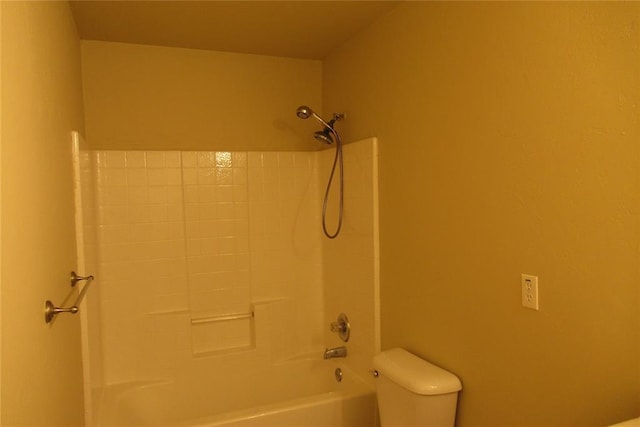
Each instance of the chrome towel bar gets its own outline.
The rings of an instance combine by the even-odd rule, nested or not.
[[[93,275],[85,276],[79,276],[72,270],[70,278],[70,283],[72,288],[76,286],[79,281],[86,281],[75,302],[72,307],[56,307],[50,300],[46,300],[44,309],[45,321],[47,324],[53,321],[56,315],[60,313],[69,313],[76,314],[79,310],[79,306],[88,290],[90,285],[94,279]]]

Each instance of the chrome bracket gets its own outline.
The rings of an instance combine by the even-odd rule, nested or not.
[[[66,308],[62,307],[56,307],[49,299],[45,303],[44,313],[45,315],[45,322],[50,323],[58,313],[70,313],[75,314],[79,311],[78,307],[74,305],[74,306]]]
[[[71,287],[75,287],[78,282],[86,280],[93,280],[94,278],[92,275],[88,276],[81,276],[77,275],[74,271],[71,271],[70,276],[70,281]]]
[[[333,121],[341,121],[345,119],[346,117],[347,116],[343,113],[333,113]]]

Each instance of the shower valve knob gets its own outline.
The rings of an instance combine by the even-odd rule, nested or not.
[[[346,314],[342,313],[338,316],[337,321],[330,324],[330,328],[331,332],[337,333],[341,340],[345,342],[349,341],[350,333],[350,324]]]
[[[343,326],[345,325],[340,325],[340,324],[336,322],[332,322],[330,325],[331,332],[337,333],[344,329]]]

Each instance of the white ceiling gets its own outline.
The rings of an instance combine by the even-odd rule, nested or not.
[[[398,1],[188,1],[113,1],[72,1],[71,6],[81,39],[85,39],[223,51],[311,59],[321,59],[338,46],[396,6]]]

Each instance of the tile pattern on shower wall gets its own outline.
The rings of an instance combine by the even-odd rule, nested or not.
[[[315,153],[311,152],[248,152],[249,175],[249,191],[251,262],[253,296],[255,303],[266,302],[272,304],[271,314],[274,334],[270,337],[273,358],[277,360],[316,350],[322,346],[322,300],[321,243],[319,231],[318,200]]]
[[[246,313],[250,311],[251,298],[247,186],[247,154],[243,152],[216,151],[218,152],[182,152],[183,167],[187,261],[189,288],[189,305],[194,318],[233,313]]]
[[[182,152],[185,202],[185,218],[188,280],[189,284],[189,303],[192,319],[200,319],[229,314],[247,313],[251,312],[251,296],[247,188],[247,154],[243,152],[216,151],[212,152]],[[193,352],[199,354],[250,347],[252,343],[252,322],[246,319],[238,319],[194,324],[191,328]]]
[[[187,345],[186,333],[168,336],[168,328],[161,328],[147,313],[179,313],[188,310],[188,296],[184,239],[181,159],[179,152],[100,151],[95,153],[97,170],[98,231],[100,266],[105,374],[110,382],[126,381],[137,377],[140,372],[157,362],[168,364],[168,359],[176,355]],[[160,354],[157,343],[162,347]]]
[[[250,310],[251,298],[249,263],[247,184],[247,153],[218,152],[102,151],[96,152],[99,255],[102,288],[101,307],[103,322],[105,372],[109,382],[167,376],[180,365],[189,361],[193,354],[250,346],[252,337],[252,322],[232,321],[191,325],[191,319]]]
[[[341,302],[340,287],[366,286],[371,280],[349,274],[353,257],[371,250],[364,247],[371,239],[353,234],[352,222],[347,221],[345,246],[334,252],[322,250],[328,244],[321,234],[321,201],[329,169],[324,163],[318,168],[321,153],[149,152],[96,152],[99,250],[106,383],[169,377],[183,374],[193,360],[193,353],[208,353],[233,348],[244,348],[252,341],[252,322],[245,321],[191,325],[190,318],[248,311],[252,303],[268,314],[261,330],[267,332],[259,341],[269,345],[255,353],[279,361],[309,352],[318,353],[328,345],[323,332],[337,313],[331,308],[329,318],[322,312],[326,295]],[[325,277],[339,276],[346,272],[327,294],[322,294]],[[358,336],[362,337],[370,328],[360,322]],[[361,225],[369,222],[363,207]],[[351,297],[367,291],[344,291]],[[348,215],[357,215],[352,203]],[[347,310],[358,314],[365,309]],[[323,270],[323,263],[332,266]]]

